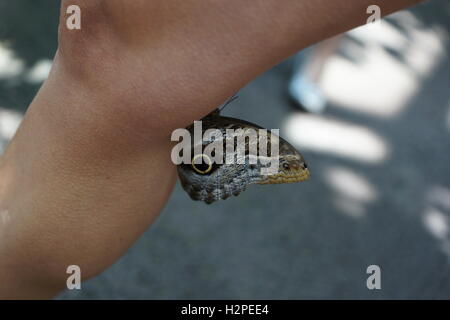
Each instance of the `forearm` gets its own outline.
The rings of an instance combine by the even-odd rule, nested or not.
[[[367,18],[366,9],[373,1],[360,0],[212,1],[122,1],[118,0],[98,1],[79,1],[83,16],[81,31],[66,30],[63,13],[59,51],[51,75],[30,107],[20,128],[0,163],[0,297],[45,297],[53,295],[64,286],[67,266],[73,264],[81,266],[84,277],[92,276],[105,269],[127,249],[155,218],[167,200],[175,180],[174,167],[170,161],[170,134],[173,129],[183,127],[200,118],[256,76],[296,51],[318,41],[363,23]],[[384,0],[377,3],[385,14],[417,2],[413,0]],[[63,12],[71,2],[63,1]],[[143,6],[145,10],[136,10],[136,6]]]

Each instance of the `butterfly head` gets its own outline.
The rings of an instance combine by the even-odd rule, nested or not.
[[[261,177],[259,184],[269,184],[290,183],[294,183],[303,181],[307,180],[310,176],[310,172],[307,164],[302,155],[292,146],[287,142],[280,138],[280,142],[278,162],[278,169],[272,174],[265,175]]]

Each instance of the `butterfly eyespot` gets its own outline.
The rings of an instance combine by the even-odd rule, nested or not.
[[[285,170],[289,170],[290,168],[289,164],[287,163],[283,163],[283,169]]]
[[[208,156],[204,154],[199,154],[194,156],[191,163],[192,167],[197,173],[202,174],[206,174],[210,172],[211,171],[213,166],[212,161],[209,156]],[[200,158],[201,159],[201,163],[195,163],[195,161]]]

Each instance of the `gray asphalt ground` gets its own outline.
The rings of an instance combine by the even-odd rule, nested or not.
[[[169,202],[157,221],[121,259],[101,275],[84,283],[81,291],[64,291],[58,299],[349,299],[450,299],[450,47],[447,41],[444,45],[446,51],[438,66],[423,80],[406,106],[395,117],[381,118],[331,104],[321,117],[364,127],[382,137],[391,151],[381,162],[369,163],[322,150],[302,149],[313,174],[310,181],[292,185],[252,186],[240,196],[211,205],[191,201],[178,184]],[[282,130],[286,121],[301,113],[287,97],[287,86],[292,70],[292,58],[259,77],[241,91],[239,99],[226,109],[225,114],[242,118],[269,128],[281,128],[281,137],[287,133]],[[5,1],[0,1],[0,21],[7,22],[8,30],[0,34],[0,38],[12,40],[14,50],[31,66],[40,59],[51,57],[55,44],[54,24],[50,18],[35,17],[49,10],[56,22],[56,7],[47,0],[48,8],[34,7],[33,1],[16,1],[6,8]],[[358,215],[352,215],[340,201],[354,204],[351,199],[342,197],[327,175],[334,168],[340,168],[360,177],[376,192],[376,200],[363,203]],[[0,107],[24,111],[36,89],[19,79],[0,79]],[[447,1],[433,1],[415,11],[414,15],[429,26],[437,25],[448,33],[449,7]],[[366,268],[373,264],[381,266],[381,290],[368,290],[366,286]],[[34,27],[24,22],[27,17],[43,23]],[[345,186],[355,180],[345,180],[345,176],[336,182]],[[30,50],[30,42],[36,44],[36,51]]]

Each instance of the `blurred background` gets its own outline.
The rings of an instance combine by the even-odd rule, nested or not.
[[[450,1],[434,0],[389,17],[378,24],[358,28],[337,39],[320,60],[320,69],[314,73],[314,86],[324,103],[321,113],[302,112],[291,87],[301,65],[308,65],[318,53],[312,49],[289,59],[256,79],[239,93],[239,97],[223,114],[248,120],[268,128],[280,128],[281,135],[301,150],[311,168],[312,176],[308,182],[291,185],[253,186],[238,197],[210,205],[191,201],[178,184],[161,217],[120,260],[100,276],[84,283],[81,291],[65,291],[58,299],[343,299],[435,299],[450,298]],[[57,44],[57,22],[59,1],[0,0],[0,152],[12,137],[34,95],[47,76]],[[367,290],[367,267],[373,264],[381,266],[381,290]]]

